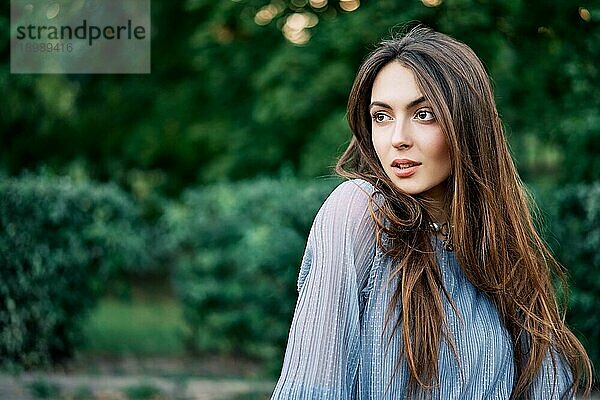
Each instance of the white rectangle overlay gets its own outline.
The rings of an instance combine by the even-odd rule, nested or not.
[[[11,73],[98,74],[143,74],[150,73],[151,47],[150,0],[11,0],[10,41],[10,61]]]

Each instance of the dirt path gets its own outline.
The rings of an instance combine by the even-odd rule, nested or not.
[[[37,400],[41,399],[62,400],[263,400],[268,399],[275,382],[235,379],[218,379],[179,377],[170,378],[146,376],[86,375],[80,375],[49,373],[24,373],[16,377],[6,374],[0,374],[0,400]],[[596,392],[588,400],[600,400],[600,393]]]
[[[0,400],[37,400],[42,398],[62,400],[128,400],[132,399],[141,400],[238,400],[268,399],[275,382],[232,379],[198,379],[186,377],[174,377],[170,378],[146,376],[84,375],[34,373],[24,373],[18,376],[0,375]]]

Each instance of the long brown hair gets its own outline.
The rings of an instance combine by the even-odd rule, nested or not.
[[[463,271],[472,284],[491,298],[512,338],[516,375],[511,398],[526,398],[544,358],[550,354],[555,374],[557,370],[555,354],[566,359],[573,377],[573,384],[563,395],[574,394],[580,386],[589,394],[592,378],[591,363],[582,345],[564,323],[567,294],[563,299],[560,312],[552,282],[557,278],[566,294],[565,273],[536,231],[530,209],[533,205],[514,166],[497,111],[489,78],[480,60],[468,46],[448,36],[422,26],[417,26],[381,43],[363,62],[358,72],[349,97],[348,119],[353,135],[350,144],[336,165],[336,173],[347,178],[361,178],[371,182],[386,199],[377,217],[377,242],[396,262],[392,275],[398,282],[387,311],[387,323],[393,323],[392,333],[401,329],[403,344],[402,356],[409,368],[408,396],[427,397],[438,384],[438,351],[440,340],[447,340],[455,351],[446,324],[442,296],[449,296],[444,288],[430,236],[431,211],[426,199],[410,196],[396,188],[384,172],[372,145],[369,106],[373,83],[381,68],[395,60],[412,71],[422,92],[430,102],[448,144],[452,166],[445,205],[452,231],[453,247]],[[401,313],[394,322],[391,318],[399,308]],[[382,234],[390,239],[384,246]]]

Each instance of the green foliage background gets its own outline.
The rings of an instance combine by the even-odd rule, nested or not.
[[[82,163],[92,176],[101,180],[113,180],[141,191],[156,187],[170,195],[178,193],[187,185],[253,177],[258,173],[273,174],[285,164],[304,177],[325,174],[350,137],[344,118],[346,99],[356,70],[363,57],[391,28],[407,21],[420,20],[469,44],[484,61],[494,81],[499,107],[524,177],[537,181],[545,177],[552,181],[592,181],[599,171],[598,148],[600,93],[597,89],[600,42],[599,18],[600,8],[597,2],[550,0],[448,0],[435,7],[427,7],[421,1],[365,0],[355,12],[342,11],[337,0],[333,0],[323,9],[313,9],[306,0],[273,1],[280,13],[266,26],[255,24],[254,17],[269,0],[191,0],[174,2],[152,1],[152,73],[148,75],[9,75],[8,2],[2,4],[0,57],[0,132],[0,166],[10,174],[44,165],[62,172],[75,162]],[[281,31],[287,17],[296,12],[309,13],[319,18],[316,26],[308,29],[312,39],[300,47],[287,41]],[[591,20],[582,19],[580,7],[587,7]],[[569,168],[558,167],[568,160]]]
[[[148,75],[29,75],[9,74],[9,1],[0,5],[0,170],[2,190],[3,209],[0,242],[5,244],[0,273],[10,276],[18,264],[25,279],[35,279],[30,260],[43,246],[62,249],[75,257],[73,263],[42,257],[44,273],[53,274],[54,268],[93,268],[89,279],[103,283],[101,263],[108,263],[111,279],[117,282],[132,274],[161,273],[172,278],[190,330],[188,350],[204,352],[234,352],[277,362],[294,302],[294,280],[307,229],[330,184],[315,178],[331,175],[331,167],[351,136],[345,120],[345,105],[354,75],[366,53],[396,26],[416,19],[468,43],[483,60],[494,82],[498,107],[522,176],[529,183],[544,189],[540,207],[549,214],[550,240],[573,279],[571,320],[599,366],[598,347],[599,261],[593,250],[598,248],[598,178],[600,174],[600,72],[600,5],[598,1],[526,0],[363,1],[355,11],[344,11],[339,0],[329,0],[324,8],[304,0],[191,0],[171,2],[152,0],[152,73]],[[73,188],[52,175],[68,175],[78,188],[77,198],[90,198],[92,208],[121,210],[114,219],[70,214]],[[303,31],[311,37],[305,44],[292,44],[285,35],[287,19],[301,13],[315,25]],[[106,285],[85,283],[73,296],[91,299],[71,314],[76,320],[93,306]],[[17,361],[29,366],[60,357],[29,354],[24,339],[9,349]],[[5,250],[14,244],[10,223],[29,227],[34,234],[23,251]],[[5,282],[1,293],[0,329],[8,327],[6,318],[25,318],[8,306],[9,291]],[[54,232],[45,222],[61,214],[60,231],[68,232],[73,241],[48,244]],[[30,292],[17,284],[9,290],[23,290],[23,299],[33,299],[35,290],[64,290],[49,281]],[[69,354],[77,334],[76,323],[68,334],[61,354]],[[264,7],[275,11],[269,22],[255,19]],[[55,298],[50,307],[64,307],[61,298],[44,292],[43,299]],[[90,231],[99,242],[89,254]],[[9,193],[19,193],[19,202],[11,205]],[[119,245],[117,253],[96,250]],[[262,322],[273,329],[261,333]],[[269,293],[269,283],[275,282],[276,290]],[[39,315],[42,306],[30,303]],[[30,206],[36,212],[20,214]]]
[[[126,266],[149,264],[145,247],[149,244],[139,208],[126,193],[114,185],[104,185],[75,182],[68,178],[55,178],[41,175],[0,180],[0,267],[0,368],[44,366],[71,357],[75,346],[81,342],[80,327],[83,318],[103,291],[108,279],[118,275],[120,269]]]
[[[187,347],[192,352],[241,354],[268,362],[271,369],[277,369],[286,343],[291,314],[296,300],[296,282],[298,266],[314,215],[323,201],[339,180],[310,182],[288,177],[281,179],[260,179],[231,184],[218,184],[208,187],[189,189],[183,194],[182,203],[166,210],[164,218],[173,247],[180,252],[174,274],[176,289],[184,307],[184,316],[190,328]]]

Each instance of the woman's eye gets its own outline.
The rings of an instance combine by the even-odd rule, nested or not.
[[[390,119],[390,117],[384,113],[378,112],[377,112],[372,115],[372,117],[373,121],[377,123],[381,123],[386,121]]]
[[[416,112],[415,117],[417,119],[421,121],[431,121],[435,119],[434,113],[428,110],[420,110]]]

